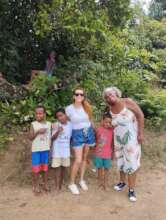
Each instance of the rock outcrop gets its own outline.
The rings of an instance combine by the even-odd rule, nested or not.
[[[19,99],[23,97],[27,94],[28,91],[26,87],[22,86],[17,86],[12,84],[2,77],[0,77],[0,100],[3,101],[7,101],[5,100],[9,101],[15,99]]]

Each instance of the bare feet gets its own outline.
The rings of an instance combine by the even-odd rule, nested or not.
[[[109,186],[107,185],[103,185],[104,192],[105,191],[109,191]]]
[[[63,189],[59,188],[56,184],[54,185],[55,193],[56,195],[60,193],[62,190]]]
[[[38,186],[34,187],[36,186],[33,186],[32,189],[35,196],[39,196],[41,193],[40,187]]]
[[[104,189],[104,187],[103,183],[101,183],[97,186],[99,187],[97,188]]]
[[[50,190],[47,184],[45,186],[44,184],[43,190],[47,193],[51,192],[50,191]]]
[[[62,190],[59,188],[58,189],[57,187],[56,192],[57,195],[61,193]]]
[[[97,186],[100,188],[105,191],[109,191],[109,185],[102,183],[101,183]]]

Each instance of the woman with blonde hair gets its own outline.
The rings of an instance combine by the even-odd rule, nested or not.
[[[70,183],[68,187],[72,194],[78,195],[80,193],[78,188],[75,182],[76,177],[79,170],[80,168],[80,179],[79,184],[81,188],[85,191],[87,191],[88,187],[84,179],[84,176],[86,168],[87,157],[89,150],[89,148],[95,145],[95,136],[94,131],[92,125],[92,108],[88,101],[86,99],[84,90],[81,88],[77,88],[74,90],[73,97],[73,103],[70,105],[66,107],[66,113],[72,124],[72,131],[71,146],[73,150],[74,154],[74,162],[73,162],[71,170]]]
[[[132,99],[128,98],[122,98],[121,92],[118,88],[114,87],[109,87],[104,90],[103,96],[108,106],[108,110],[112,117],[112,124],[115,126],[114,131],[114,145],[115,157],[117,162],[117,166],[120,173],[120,179],[119,183],[114,186],[114,190],[120,191],[124,189],[127,185],[126,177],[128,177],[128,188],[129,186],[128,196],[130,201],[134,202],[136,201],[136,197],[134,189],[135,189],[136,177],[137,172],[140,166],[141,150],[141,144],[143,139],[144,117],[143,113],[138,105]]]

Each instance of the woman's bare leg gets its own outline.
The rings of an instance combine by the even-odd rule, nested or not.
[[[82,162],[80,168],[80,180],[84,180],[84,177],[87,163],[87,159],[90,147],[89,149],[89,146],[85,145],[83,148]]]
[[[82,161],[83,149],[84,148],[73,148],[74,157],[74,161],[72,166],[71,169],[70,184],[74,184],[75,182],[76,177]]]

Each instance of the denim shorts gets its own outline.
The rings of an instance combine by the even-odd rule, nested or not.
[[[90,128],[76,129],[72,130],[71,146],[74,147],[83,147],[85,144],[91,147],[95,146],[95,133],[93,128],[92,127],[88,127]]]

